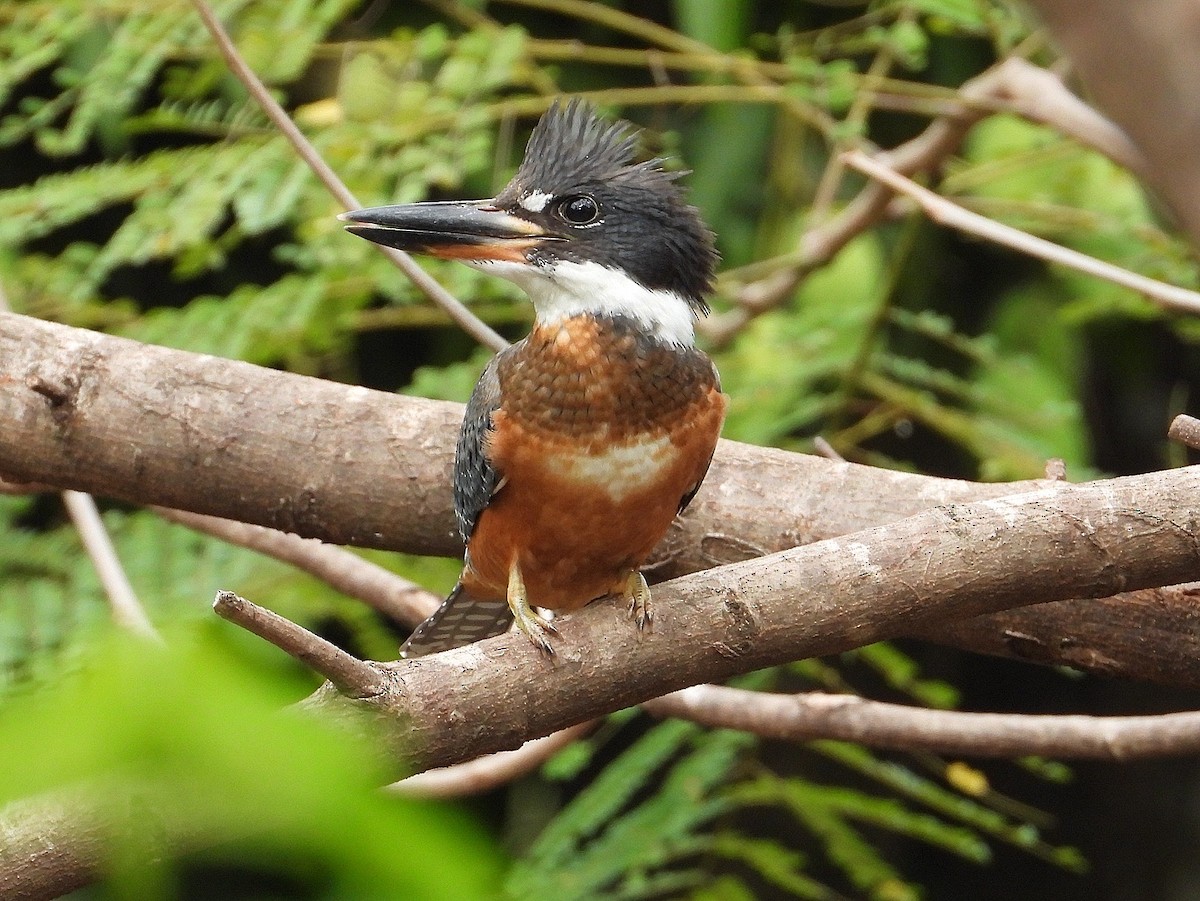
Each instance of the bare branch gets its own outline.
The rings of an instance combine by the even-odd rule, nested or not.
[[[362,601],[386,616],[411,628],[433,613],[442,600],[439,596],[343,548],[263,527],[190,512],[153,506],[154,511],[164,518],[237,545],[249,548],[292,565],[321,580],[339,592]]]
[[[161,637],[153,625],[136,595],[121,564],[94,500],[89,494],[71,490],[61,491],[62,499],[102,585],[114,620],[119,626],[148,639],[161,641]],[[4,286],[0,283],[0,313],[12,312]],[[0,481],[0,490],[7,494],[11,488],[28,489],[35,487],[27,484],[22,486]]]
[[[272,122],[279,129],[301,157],[345,209],[349,210],[361,207],[359,202],[279,104],[242,57],[206,0],[192,0],[230,69],[244,85]],[[408,254],[395,249],[376,245],[417,287],[425,296],[442,309],[465,331],[482,344],[495,350],[503,349],[509,343],[416,264]]]
[[[1178,287],[1135,273],[972,212],[931,191],[857,150],[845,153],[845,161],[853,167],[888,185],[891,189],[914,199],[932,220],[941,224],[1050,262],[1059,264],[1111,282],[1139,293],[1162,307],[1195,315],[1200,313],[1200,293]]]
[[[979,81],[969,82],[962,93],[967,102],[990,108],[994,111],[1008,111],[1053,129],[1084,146],[1095,150],[1140,178],[1150,175],[1150,165],[1139,149],[1122,129],[1070,91],[1057,73],[1034,65],[1021,58],[1010,58],[1000,63],[995,70],[997,77],[993,86],[983,85]]]
[[[13,482],[0,478],[0,494],[13,495],[25,495],[43,493],[57,493],[58,489],[53,486],[46,485],[38,483],[24,482]]]
[[[526,742],[519,748],[509,751],[501,751],[459,764],[426,770],[392,784],[388,789],[400,795],[430,799],[459,797],[487,792],[525,775],[538,767],[561,749],[590,732],[596,725],[595,720],[571,726],[547,736]]]
[[[845,458],[822,436],[818,435],[813,440],[814,449],[824,458],[837,462],[846,462]]]
[[[1069,666],[1083,671],[1115,678],[1128,678],[1135,673],[1138,679],[1192,689],[1200,685],[1200,660],[1195,655],[1199,650],[1188,636],[1197,634],[1197,612],[1200,608],[1200,585],[1190,583],[1121,593],[1115,597],[1098,601],[1078,600],[1061,601],[951,622],[925,622],[906,630],[906,636],[951,645],[966,650],[1046,665]]]
[[[1148,163],[1120,129],[1073,95],[1055,74],[1017,58],[1009,58],[963,85],[958,104],[946,115],[931,123],[921,134],[902,145],[878,155],[879,160],[897,172],[908,175],[936,169],[957,150],[974,124],[996,111],[1010,111],[1049,126],[1109,157],[1139,175],[1146,175]],[[894,193],[889,186],[873,180],[838,215],[803,233],[795,258],[787,268],[741,287],[735,294],[737,308],[699,325],[704,334],[718,346],[729,341],[754,317],[785,302],[807,274],[828,263],[856,236],[866,231],[887,214]]]
[[[903,634],[922,624],[953,620],[1070,595],[1089,597],[1179,581],[1200,574],[1200,519],[1193,500],[1200,488],[1200,467],[1185,468],[1082,485],[1057,484],[1039,491],[979,503],[939,507],[897,523],[715,569],[656,587],[657,608],[667,612],[647,634],[631,629],[621,605],[601,602],[562,619],[555,657],[549,660],[520,635],[502,636],[456,650],[380,667],[395,678],[380,694],[361,703],[402,724],[394,735],[397,748],[419,766],[444,765],[502,749],[671,691],[800,658],[834,653]],[[306,704],[341,711],[346,704],[322,690]]]
[[[367,698],[381,693],[386,679],[371,665],[352,656],[331,643],[281,616],[256,605],[229,591],[218,591],[214,603],[214,610],[221,617],[242,627],[275,645],[327,678],[342,692],[353,698]]]
[[[93,498],[90,494],[69,490],[62,492],[63,501],[103,587],[115,622],[121,627],[141,636],[161,642],[161,637],[150,621],[136,595],[120,562]]]
[[[92,883],[103,874],[111,839],[111,830],[106,818],[87,797],[85,793],[79,791],[16,801],[0,809],[0,898],[24,901],[47,901],[67,894]]]
[[[746,730],[762,737],[792,741],[837,739],[885,749],[912,750],[977,757],[1013,757],[1031,755],[1124,762],[1129,760],[1200,753],[1200,711],[1147,716],[1094,716],[1000,714],[937,710],[871,701],[856,696],[813,693],[787,695],[762,693],[714,685],[697,685],[643,704],[655,716],[678,716],[710,727]]]
[[[162,348],[11,314],[0,316],[0,472],[8,481],[84,490],[141,504],[156,504],[252,522],[340,544],[358,544],[416,553],[461,556],[449,490],[455,436],[462,416],[461,406],[350,387],[245,364]],[[704,487],[657,551],[650,574],[653,582],[890,522],[935,505],[986,499],[1035,487],[1042,483],[983,484],[921,476],[722,441]],[[1200,687],[1200,635],[1193,625],[1194,597],[1182,592],[1156,592],[1152,598],[1127,593],[1102,601],[1067,601],[995,615],[973,622],[923,624],[909,633],[975,650],[1185,687]],[[63,384],[65,401],[57,405],[28,386],[30,378]],[[317,435],[336,435],[338,440],[312,440]]]

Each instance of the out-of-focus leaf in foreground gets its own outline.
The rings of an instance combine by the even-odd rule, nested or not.
[[[105,824],[110,884],[124,895],[171,897],[173,877],[185,866],[286,883],[297,878],[319,890],[305,897],[453,899],[487,896],[504,864],[494,842],[475,823],[449,808],[386,797],[378,788],[391,776],[368,736],[348,734],[288,706],[295,688],[260,668],[252,669],[215,637],[215,630],[173,637],[163,649],[121,637],[95,643],[91,661],[71,677],[10,700],[0,712],[0,744],[5,759],[0,771],[0,803],[44,795],[81,807],[80,815]],[[430,863],[455,860],[453,868]]]

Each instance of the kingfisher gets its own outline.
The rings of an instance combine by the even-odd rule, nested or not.
[[[512,625],[550,655],[557,627],[537,610],[572,612],[605,595],[622,595],[639,631],[652,621],[651,593],[640,567],[702,485],[718,439],[727,405],[715,366],[695,344],[694,322],[707,313],[717,258],[712,234],[660,158],[637,162],[638,133],[627,126],[602,120],[587,102],[555,101],[532,131],[522,163],[508,185],[491,199],[382,206],[342,214],[347,231],[381,245],[460,261],[518,284],[532,301],[536,319],[528,336],[496,355],[485,368],[468,402],[456,448],[453,479],[454,510],[466,551],[461,578],[439,609],[418,627],[400,650],[403,657],[423,656],[503,633]]]

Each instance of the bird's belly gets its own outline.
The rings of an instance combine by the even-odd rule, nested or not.
[[[659,484],[679,455],[679,450],[673,444],[669,435],[664,434],[614,446],[604,446],[602,442],[595,442],[600,446],[550,449],[541,462],[548,477],[561,481],[565,491],[601,492],[616,505],[629,497]]]
[[[557,610],[576,610],[599,596],[621,589],[629,572],[643,564],[668,529],[682,499],[703,477],[723,420],[724,396],[715,390],[697,403],[694,415],[672,429],[626,435],[620,443],[610,444],[601,439],[585,442],[533,432],[499,414],[489,451],[506,480],[480,517],[468,548],[473,574],[502,595],[512,561],[519,564],[531,604]]]

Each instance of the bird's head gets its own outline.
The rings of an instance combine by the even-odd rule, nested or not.
[[[588,104],[577,100],[553,104],[534,129],[521,164],[512,181],[494,198],[477,201],[431,202],[371,208],[342,214],[348,231],[382,245],[462,261],[515,282],[531,296],[539,322],[547,324],[580,314],[629,317],[653,337],[676,344],[692,344],[694,317],[707,312],[706,297],[711,288],[717,258],[712,235],[695,208],[687,204],[674,174],[663,169],[659,159],[635,163],[637,132],[600,119]]]

